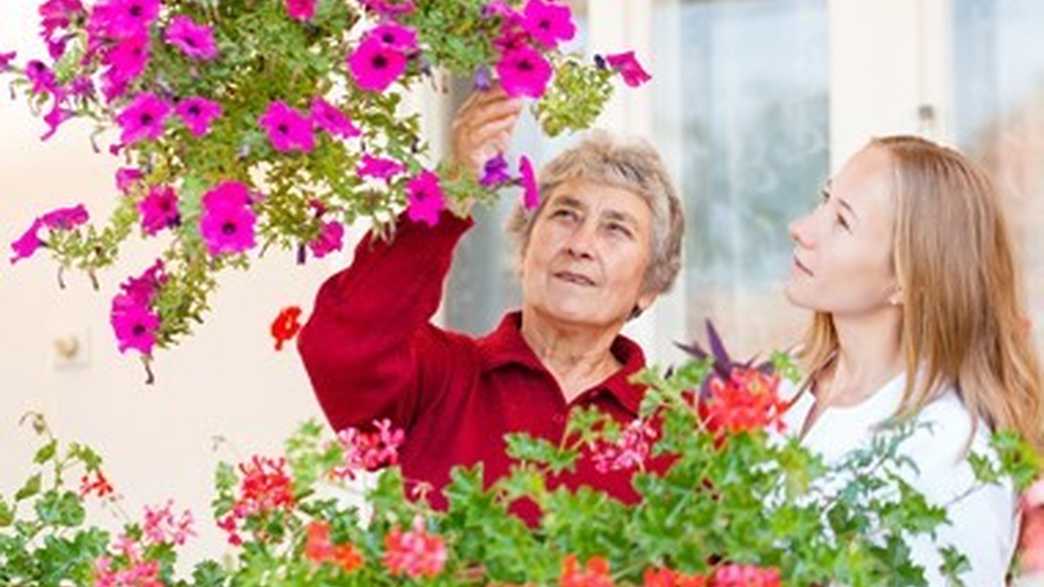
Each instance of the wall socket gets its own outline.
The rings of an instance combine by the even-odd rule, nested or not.
[[[67,330],[55,336],[51,344],[50,354],[52,367],[56,370],[74,369],[88,367],[90,360],[90,333],[87,327],[74,331]]]

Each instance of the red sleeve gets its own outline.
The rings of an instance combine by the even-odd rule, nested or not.
[[[368,427],[374,419],[390,419],[396,427],[408,429],[441,385],[431,385],[438,380],[445,380],[452,363],[446,335],[429,323],[440,303],[444,284],[457,242],[473,222],[444,212],[436,226],[431,227],[400,217],[394,239],[387,243],[368,234],[356,249],[352,265],[328,279],[319,289],[312,314],[298,336],[298,348],[320,404],[334,430]]]

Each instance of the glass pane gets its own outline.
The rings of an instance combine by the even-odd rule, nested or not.
[[[1040,23],[1044,21],[1044,3],[1037,0],[954,0],[953,44],[954,90],[956,137],[960,147],[986,164],[994,174],[1003,193],[1020,244],[1031,316],[1036,326],[1038,346],[1044,348],[1044,279],[1044,236],[1038,228],[1044,223],[1044,74],[1044,37],[1040,37]]]
[[[521,195],[521,189],[505,190],[495,207],[475,206],[475,224],[459,245],[448,281],[444,309],[444,325],[451,329],[475,335],[485,334],[497,326],[505,312],[520,307],[520,286],[515,270],[515,253],[514,244],[505,232],[505,224]],[[526,154],[538,168],[577,140],[575,136],[563,135],[554,139],[547,139],[527,109],[521,119],[510,152],[505,156],[514,165],[519,155]],[[584,53],[587,46],[588,25],[583,2],[571,2],[578,34],[562,48],[568,52]],[[471,91],[471,81],[461,80],[454,89],[452,113]]]
[[[652,91],[655,137],[674,168],[684,194],[687,215],[684,281],[688,336],[703,339],[704,319],[712,319],[730,347],[743,355],[791,344],[803,327],[806,316],[788,305],[780,288],[789,268],[792,248],[787,232],[787,223],[812,205],[829,170],[829,50],[827,2],[823,1],[767,0],[665,0],[656,2],[653,17],[655,71]]]

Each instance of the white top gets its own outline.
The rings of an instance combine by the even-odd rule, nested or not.
[[[968,587],[1005,586],[1005,576],[1017,544],[1018,525],[1017,498],[1010,482],[1004,486],[992,485],[983,487],[948,508],[947,513],[951,524],[938,527],[934,544],[930,535],[919,535],[911,545],[913,562],[925,568],[925,577],[931,586],[946,584],[938,569],[942,559],[936,548],[950,544],[968,557],[972,569],[960,576]],[[972,428],[972,417],[953,389],[949,389],[923,408],[915,421],[930,423],[932,427],[920,427],[900,445],[900,452],[912,460],[920,473],[903,467],[904,479],[933,505],[945,505],[976,483],[972,469],[962,453]],[[874,427],[894,415],[901,402],[906,379],[902,373],[860,404],[848,407],[831,407],[822,412],[803,440],[801,445],[822,455],[828,465],[837,464],[850,451],[867,446],[875,431]],[[807,392],[783,415],[787,434],[799,435],[815,400],[813,394]],[[989,444],[990,429],[981,420],[970,448],[974,452],[992,454]],[[780,388],[784,398],[795,393],[796,388]]]

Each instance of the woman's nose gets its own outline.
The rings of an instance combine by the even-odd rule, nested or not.
[[[793,220],[788,226],[788,231],[791,239],[799,246],[803,248],[810,248],[814,247],[815,242],[811,235],[810,226],[810,215],[806,215]]]

